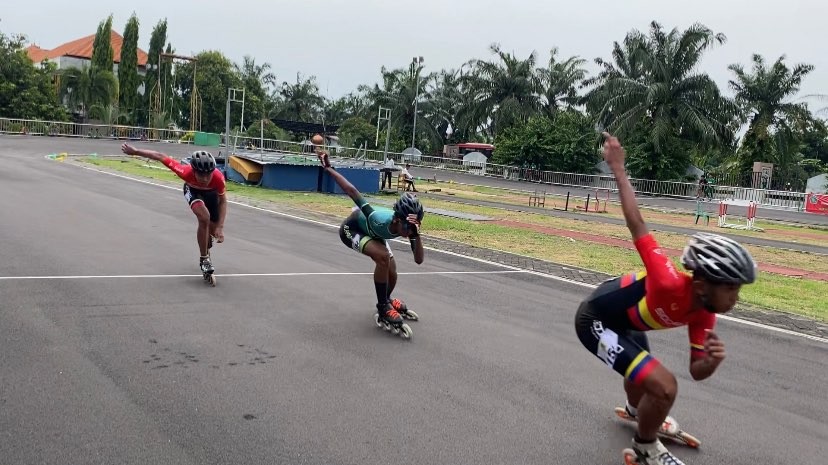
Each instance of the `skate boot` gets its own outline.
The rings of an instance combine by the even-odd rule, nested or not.
[[[420,320],[418,314],[413,311],[409,309],[405,303],[399,299],[392,299],[390,302],[392,307],[406,320],[416,321]]]
[[[680,432],[678,424],[674,418],[668,415],[662,424],[659,429],[659,434],[672,437],[676,437]],[[625,405],[623,413],[621,412],[616,412],[623,418],[637,422],[638,420],[637,416],[629,410],[629,405]]]
[[[623,451],[626,465],[686,465],[671,453],[658,439],[652,443],[640,443],[633,439],[633,445],[631,449],[626,449]]]
[[[214,269],[209,256],[200,258],[200,267],[203,275],[203,279],[208,282],[215,287],[216,281],[214,273]]]
[[[412,334],[411,328],[406,324],[398,311],[394,309],[392,305],[388,303],[377,305],[377,312],[374,316],[376,325],[379,327],[391,332],[395,335],[399,335],[408,340]]]
[[[700,447],[701,443],[698,438],[685,431],[681,430],[676,420],[672,416],[667,416],[659,429],[658,434],[661,436],[672,440],[681,442],[690,447],[695,448]],[[630,410],[628,404],[624,407],[615,407],[615,413],[621,418],[629,421],[638,422],[638,418]]]

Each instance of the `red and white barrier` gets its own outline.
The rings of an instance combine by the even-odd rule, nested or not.
[[[763,228],[754,227],[756,215],[758,210],[758,204],[752,201],[737,200],[731,199],[721,200],[719,205],[718,226],[723,228],[727,228],[747,230],[752,230],[763,231]],[[728,207],[729,205],[740,206],[746,206],[747,208],[746,220],[745,224],[727,223]]]

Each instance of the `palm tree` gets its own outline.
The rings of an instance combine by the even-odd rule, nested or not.
[[[751,73],[746,72],[742,65],[734,64],[727,67],[735,74],[735,79],[728,81],[735,94],[735,99],[741,110],[742,122],[749,125],[743,141],[739,156],[743,169],[749,169],[754,161],[769,161],[778,147],[789,145],[776,139],[773,134],[781,129],[780,135],[791,133],[783,129],[785,125],[795,125],[812,117],[805,103],[791,102],[791,97],[798,92],[803,78],[815,68],[810,64],[797,64],[791,70],[784,62],[783,55],[769,68],[761,55],[753,54],[753,69]]]
[[[276,77],[271,70],[271,65],[268,63],[257,65],[254,57],[245,55],[241,67],[238,63],[233,63],[233,69],[239,76],[245,89],[246,113],[253,119],[260,119],[267,116],[268,102],[268,91],[271,87],[276,85]]]
[[[554,47],[550,51],[550,58],[546,68],[539,68],[537,72],[543,89],[543,107],[548,116],[552,116],[562,107],[569,107],[577,105],[579,101],[576,85],[583,81],[587,75],[587,71],[583,66],[587,61],[575,55],[563,61],[557,61],[558,48]]]
[[[123,120],[127,120],[130,116],[130,112],[125,111],[121,111],[117,103],[110,103],[105,105],[99,104],[95,104],[91,107],[89,112],[91,116],[101,121],[103,125],[107,126],[107,133],[111,135],[113,131],[112,125],[117,125]]]
[[[467,98],[469,94],[464,92],[461,83],[463,79],[460,71],[444,71],[430,75],[428,80],[432,88],[429,92],[432,98],[429,114],[424,118],[430,121],[435,128],[435,134],[438,138],[439,144],[443,145],[451,139],[465,140],[469,138],[470,126],[464,119],[464,109],[470,103]],[[451,128],[452,134],[450,138],[446,133]]]
[[[616,42],[613,51],[614,63],[598,62],[605,67],[597,78],[588,82],[598,86],[587,95],[589,108],[596,112],[599,125],[606,127],[609,131],[624,136],[632,136],[637,133],[642,138],[643,158],[639,159],[639,175],[660,178],[675,177],[683,173],[689,161],[687,143],[725,144],[732,138],[729,125],[734,108],[731,102],[721,95],[715,82],[706,74],[694,71],[705,51],[715,44],[725,43],[725,35],[715,33],[703,25],[695,24],[680,33],[676,28],[665,34],[658,22],[652,22],[648,37],[635,30],[628,35],[623,47]]]
[[[257,65],[254,58],[246,54],[243,59],[243,63],[240,67],[237,63],[233,64],[234,70],[240,75],[243,82],[247,83],[252,81],[258,83],[264,89],[276,85],[276,77],[271,70],[271,66],[268,62],[261,65]]]
[[[118,82],[114,74],[110,71],[86,66],[82,68],[68,68],[61,71],[61,79],[60,98],[69,106],[71,110],[81,112],[84,122],[88,120],[92,108],[96,105],[104,106],[116,103],[118,99]]]
[[[465,65],[471,71],[463,75],[463,86],[471,95],[471,104],[468,109],[467,117],[472,124],[483,129],[489,138],[493,138],[500,131],[519,122],[524,122],[540,110],[542,88],[540,79],[536,73],[536,56],[534,52],[525,59],[520,59],[502,50],[499,44],[491,44],[490,51],[498,57],[498,61],[472,60]]]
[[[281,100],[280,104],[276,105],[271,108],[278,108],[279,112],[278,116],[291,120],[310,122],[318,120],[325,103],[324,98],[320,95],[318,86],[314,77],[303,80],[297,72],[297,77],[295,85],[284,81],[278,91],[278,95]]]
[[[425,139],[433,142],[437,136],[435,127],[430,118],[433,113],[431,92],[428,87],[432,76],[421,77],[423,65],[413,63],[406,69],[400,69],[388,70],[385,66],[381,68],[382,79],[381,84],[376,84],[368,93],[369,98],[378,106],[389,108],[391,115],[390,124],[403,134],[412,135],[415,112],[414,102],[417,98],[417,126],[419,139]],[[411,143],[406,141],[406,145]]]

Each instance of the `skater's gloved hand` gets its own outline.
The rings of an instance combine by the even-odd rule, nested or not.
[[[214,229],[213,236],[216,240],[218,243],[222,243],[224,241],[223,226],[218,226]]]
[[[129,155],[136,155],[138,152],[134,147],[126,143],[124,143],[121,148],[123,153]]]
[[[321,152],[317,152],[318,160],[319,158],[320,162],[324,168],[329,168],[332,166],[331,165],[329,161],[329,157],[327,153],[323,152],[319,151]]]
[[[724,344],[712,330],[707,330],[706,333],[704,343],[704,349],[707,356],[708,362],[717,365],[721,363],[725,357],[725,349]]]

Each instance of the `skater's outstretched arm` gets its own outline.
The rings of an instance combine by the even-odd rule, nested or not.
[[[320,151],[317,155],[324,169],[336,182],[340,187],[355,203],[360,209],[366,203],[361,194],[345,177],[333,169],[329,161],[328,154]]]
[[[128,144],[124,143],[122,146],[122,152],[128,155],[134,155],[152,159],[159,162],[163,162],[168,156],[166,154],[152,150],[138,149]]]
[[[635,197],[634,191],[624,168],[625,153],[623,148],[617,138],[604,131],[603,135],[606,139],[604,143],[604,157],[614,175],[618,187],[620,200],[626,223],[634,241],[648,234],[648,229],[639,210]]]

